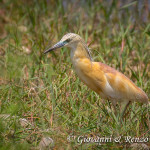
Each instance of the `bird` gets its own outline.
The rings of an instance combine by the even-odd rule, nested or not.
[[[90,89],[94,91],[103,99],[107,100],[111,102],[115,111],[117,103],[120,103],[120,115],[123,117],[126,110],[130,103],[134,102],[134,101],[148,104],[148,97],[144,91],[140,88],[135,85],[131,80],[122,73],[111,67],[101,62],[94,62],[91,56],[90,50],[85,42],[78,34],[72,33],[67,33],[62,37],[60,41],[50,48],[44,51],[44,54],[62,47],[68,47],[70,50],[70,55],[74,70],[82,82],[87,85]]]

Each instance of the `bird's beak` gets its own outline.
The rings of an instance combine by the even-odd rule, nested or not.
[[[65,41],[61,41],[59,42],[52,47],[46,50],[45,50],[44,54],[48,53],[49,52],[57,49],[62,47],[67,43]]]

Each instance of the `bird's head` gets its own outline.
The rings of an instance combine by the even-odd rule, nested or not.
[[[65,46],[68,47],[72,48],[75,47],[76,44],[81,41],[81,37],[78,35],[73,33],[69,33],[65,35],[64,35],[60,41],[50,48],[45,51],[44,54],[48,53],[49,52],[57,49]]]

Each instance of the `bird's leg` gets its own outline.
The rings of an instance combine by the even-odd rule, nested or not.
[[[117,102],[113,100],[114,101],[111,101],[113,106],[115,117],[117,114],[116,103]]]
[[[130,103],[130,101],[122,101],[121,103],[120,110],[121,114],[120,118],[124,119],[123,118],[124,114],[126,110]]]

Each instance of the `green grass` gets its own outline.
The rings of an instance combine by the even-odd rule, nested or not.
[[[150,133],[149,110],[146,106],[138,103],[134,103],[130,106],[128,115],[122,123],[119,122],[119,116],[115,116],[111,109],[111,103],[106,102],[105,105],[99,96],[84,85],[79,79],[73,70],[70,58],[70,51],[66,48],[60,49],[55,52],[51,52],[46,57],[43,53],[47,45],[51,46],[61,38],[65,33],[72,32],[76,33],[82,36],[88,44],[91,49],[92,55],[95,61],[101,61],[113,67],[122,72],[132,80],[147,93],[150,98],[150,32],[149,15],[145,21],[137,11],[138,2],[126,3],[122,6],[119,6],[119,1],[107,2],[82,1],[74,3],[66,3],[61,1],[37,0],[32,1],[2,0],[0,2],[0,114],[0,149],[36,149],[42,137],[50,136],[55,142],[54,149],[128,149],[131,144],[123,142],[119,143],[111,142],[100,145],[92,143],[88,144],[84,143],[80,145],[77,140],[66,141],[69,135],[77,136],[97,137],[108,137],[112,136],[114,138],[120,136],[142,137],[143,136],[148,137]],[[24,118],[28,120],[30,124],[26,127],[21,126],[19,119]],[[140,13],[144,14],[144,10],[149,10],[143,7]],[[121,46],[124,41],[124,47],[121,52]],[[5,115],[10,115],[6,119]]]

